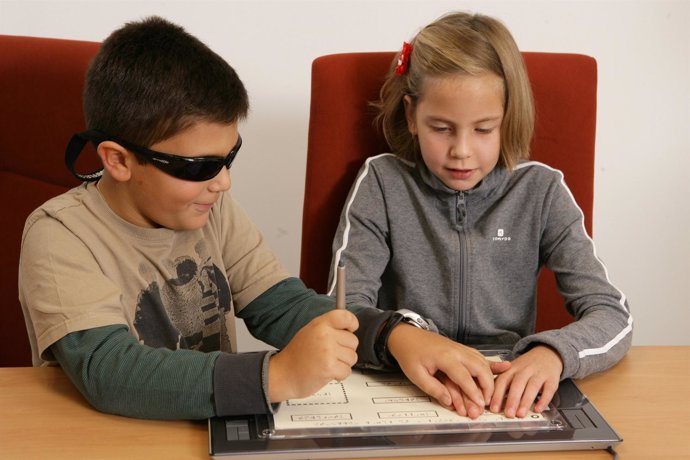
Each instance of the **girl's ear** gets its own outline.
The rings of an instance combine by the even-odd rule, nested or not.
[[[409,95],[405,95],[403,98],[405,113],[407,123],[409,132],[414,136],[418,135],[417,134],[417,126],[414,115],[415,115],[415,109],[414,102]]]
[[[131,177],[131,163],[137,160],[130,152],[120,145],[112,141],[104,141],[99,144],[96,151],[102,162],[105,171],[114,179],[119,182],[123,182],[128,181]]]

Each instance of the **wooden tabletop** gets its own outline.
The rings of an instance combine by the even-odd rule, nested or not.
[[[0,459],[159,459],[209,459],[206,421],[147,421],[99,413],[87,403],[59,368],[0,368]],[[690,346],[674,347],[653,346],[649,347],[634,347],[618,365],[608,371],[578,381],[578,385],[625,441],[616,448],[621,459],[690,459],[690,402],[686,394],[690,377]],[[510,453],[435,457],[441,459],[478,460],[497,458],[502,460],[525,459],[612,459],[606,451],[572,451],[568,452]],[[408,460],[420,460],[425,457],[403,457]]]

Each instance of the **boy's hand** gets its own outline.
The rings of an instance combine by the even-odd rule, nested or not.
[[[405,324],[400,324],[394,328],[389,337],[387,345],[391,353],[409,379],[422,390],[434,398],[441,404],[449,408],[453,408],[461,415],[475,418],[482,414],[494,391],[494,381],[493,372],[501,372],[510,367],[510,363],[491,363],[477,350],[457,343],[440,335]]]
[[[313,319],[297,333],[285,348],[270,358],[268,374],[268,388],[270,402],[278,402],[290,399],[307,397],[313,394],[333,379],[342,380],[350,375],[352,366],[357,362],[356,349],[359,341],[353,333],[358,327],[358,321],[355,315],[346,310],[333,310]]]
[[[496,378],[494,391],[490,406],[491,412],[500,412],[505,397],[504,414],[509,417],[525,417],[541,391],[541,397],[534,406],[534,412],[541,412],[546,409],[558,388],[561,373],[563,369],[563,364],[558,352],[545,345],[538,345],[512,361],[511,367]]]

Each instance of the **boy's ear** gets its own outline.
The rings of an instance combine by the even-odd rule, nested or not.
[[[137,159],[130,152],[120,145],[112,141],[103,141],[98,146],[96,151],[102,162],[104,168],[113,179],[120,182],[128,181],[131,176],[131,163]]]
[[[417,134],[417,127],[414,115],[415,110],[414,103],[409,95],[405,95],[403,98],[405,113],[407,123],[409,132],[414,136],[418,135]]]

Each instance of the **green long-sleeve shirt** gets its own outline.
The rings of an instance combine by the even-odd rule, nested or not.
[[[50,347],[57,360],[80,391],[92,405],[101,411],[140,418],[167,419],[201,419],[217,415],[224,415],[271,412],[267,396],[267,365],[272,351],[233,354],[218,352],[205,353],[193,350],[156,348],[140,344],[125,325],[111,325],[68,334]],[[315,317],[334,308],[333,298],[316,294],[296,278],[288,278],[269,289],[245,307],[237,316],[243,318],[249,330],[254,336],[279,349],[285,346],[298,330]],[[379,365],[373,349],[377,331],[390,314],[371,308],[348,306],[359,318],[360,326],[357,333],[359,339],[358,362]]]

